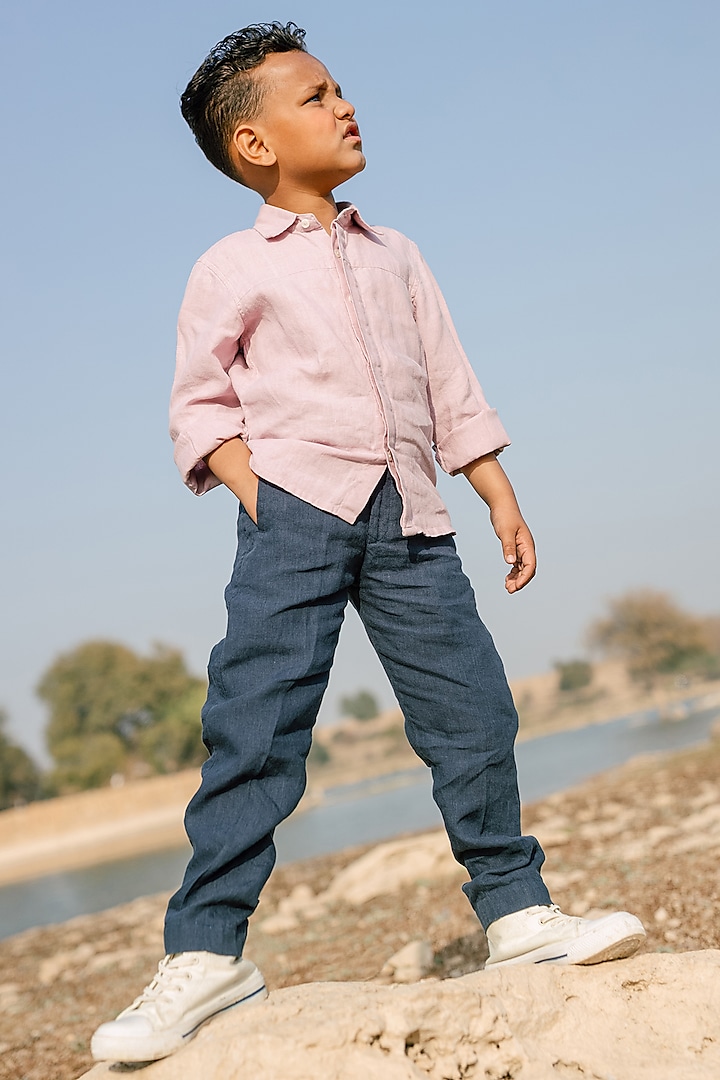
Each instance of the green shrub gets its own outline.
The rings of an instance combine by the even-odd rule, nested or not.
[[[554,665],[559,677],[558,686],[559,691],[565,693],[579,690],[584,688],[592,683],[593,673],[592,665],[588,661],[580,659],[575,659],[567,661],[558,661]]]

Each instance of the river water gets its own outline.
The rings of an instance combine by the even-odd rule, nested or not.
[[[591,776],[642,754],[673,750],[704,742],[720,714],[720,707],[702,708],[702,703],[688,702],[680,711],[681,719],[664,720],[655,712],[639,713],[604,723],[527,740],[516,745],[520,792],[525,804],[576,785]],[[400,773],[328,791],[324,804],[289,818],[275,832],[279,863],[337,851],[354,844],[384,840],[408,831],[431,828],[442,823],[432,798],[429,771],[423,766]],[[77,915],[91,913],[152,893],[172,890],[179,885],[189,853],[188,845],[74,871],[58,873],[0,888],[0,939],[31,927],[63,921]]]

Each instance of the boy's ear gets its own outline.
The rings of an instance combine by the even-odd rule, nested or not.
[[[245,124],[238,127],[232,136],[232,145],[243,163],[263,167],[275,166],[277,160],[274,152],[263,140],[262,134],[252,126]]]

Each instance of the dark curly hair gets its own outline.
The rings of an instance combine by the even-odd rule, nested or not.
[[[200,148],[211,163],[233,180],[239,181],[229,150],[231,136],[239,123],[256,118],[261,109],[264,93],[263,83],[250,74],[269,54],[305,50],[305,31],[292,23],[271,22],[250,25],[227,36],[213,48],[190,81],[181,97],[180,105],[182,114],[191,129]]]

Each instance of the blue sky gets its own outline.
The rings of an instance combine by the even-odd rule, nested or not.
[[[699,0],[448,0],[443,5],[367,0],[355,9],[301,0],[292,5],[126,1],[123,5],[8,0],[0,13],[4,198],[1,253],[3,328],[0,433],[4,463],[2,621],[0,696],[15,736],[38,753],[44,716],[32,688],[56,654],[92,637],[108,637],[145,650],[155,639],[179,645],[198,672],[223,628],[222,592],[232,558],[235,510],[227,491],[194,499],[175,474],[165,423],[177,309],[191,264],[216,238],[253,223],[258,199],[211,169],[178,115],[177,96],[214,41],[242,24],[276,18],[306,26],[310,50],[326,63],[356,107],[370,164],[340,194],[357,202],[367,220],[400,228],[417,240],[439,279],[487,397],[498,408],[514,442],[503,458],[538,543],[541,572],[524,594],[505,596],[502,558],[483,507],[464,480],[441,478],[479,605],[513,677],[530,674],[581,651],[584,628],[611,596],[641,585],[666,590],[691,611],[720,611],[720,583],[712,553],[718,531],[718,251],[720,6]],[[349,617],[322,716],[334,719],[340,694],[368,686],[388,705],[393,698],[353,616]]]

